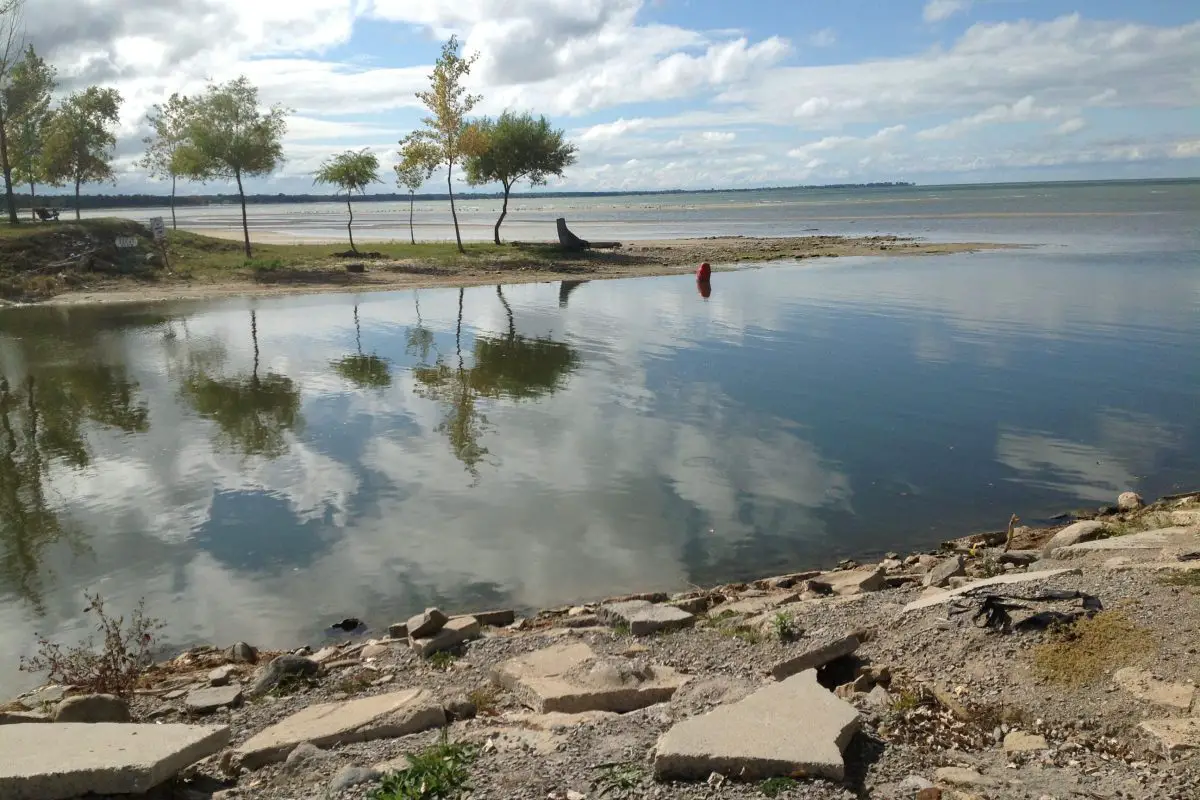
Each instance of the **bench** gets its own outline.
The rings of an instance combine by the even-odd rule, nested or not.
[[[43,208],[35,208],[34,211],[40,221],[46,222],[59,220],[60,210],[56,209]]]

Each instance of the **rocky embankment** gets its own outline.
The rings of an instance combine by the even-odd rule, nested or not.
[[[1096,519],[1044,530],[1024,529],[948,542],[941,551],[675,594],[654,593],[550,610],[522,619],[506,611],[454,616],[430,609],[390,628],[386,637],[291,653],[257,653],[251,645],[194,649],[151,669],[130,701],[50,685],[0,710],[0,793],[5,800],[148,792],[155,798],[422,798],[593,800],[600,798],[877,798],[881,800],[1200,798],[1200,494],[1167,498],[1146,509],[1133,495]]]

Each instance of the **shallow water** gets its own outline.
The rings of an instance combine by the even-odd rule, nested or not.
[[[717,274],[707,300],[689,277],[133,306],[10,309],[0,318],[0,653],[0,691],[30,683],[14,669],[17,655],[31,653],[35,631],[69,639],[81,634],[84,589],[100,591],[114,609],[127,610],[143,595],[175,645],[243,639],[265,647],[317,642],[331,621],[359,616],[376,630],[421,608],[537,607],[625,591],[707,584],[934,543],[973,530],[1002,528],[1013,511],[1032,522],[1072,507],[1100,505],[1129,487],[1151,496],[1200,485],[1200,424],[1193,399],[1200,382],[1200,238],[1188,209],[1167,206],[1114,217],[1080,217],[1059,225],[1034,249],[926,258],[838,259]],[[935,233],[954,239],[953,220]]]

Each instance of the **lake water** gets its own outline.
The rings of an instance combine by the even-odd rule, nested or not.
[[[126,306],[8,309],[0,317],[0,694],[32,683],[15,665],[34,645],[34,631],[69,640],[81,635],[85,588],[123,612],[144,596],[174,645],[245,640],[263,647],[319,643],[325,625],[347,616],[362,617],[375,631],[432,603],[451,610],[544,606],[634,590],[684,588],[930,545],[971,531],[1002,528],[1013,511],[1032,522],[1070,508],[1101,505],[1131,487],[1149,497],[1200,485],[1200,422],[1194,400],[1200,381],[1200,183],[1031,188],[1056,194],[1052,216],[1012,217],[1014,202],[965,200],[937,208],[980,208],[980,216],[873,220],[883,230],[936,237],[1023,240],[1036,248],[928,258],[837,259],[716,274],[707,299],[689,277]]]

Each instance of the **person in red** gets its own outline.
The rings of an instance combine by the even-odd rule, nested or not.
[[[703,262],[696,271],[696,278],[699,292],[702,297],[706,299],[710,297],[711,293],[711,282],[710,284],[711,268],[707,262]]]

